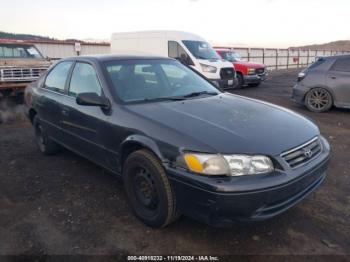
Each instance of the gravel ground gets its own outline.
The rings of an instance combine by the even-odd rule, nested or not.
[[[148,228],[134,218],[128,205],[121,181],[101,168],[70,152],[64,151],[55,156],[46,157],[40,154],[34,142],[31,126],[20,114],[21,106],[11,107],[5,111],[5,104],[0,102],[0,201],[0,255],[33,254],[98,254],[114,255],[119,254],[168,254],[213,254],[217,255],[242,254],[257,255],[261,254],[280,255],[300,254],[317,255],[350,254],[350,110],[334,109],[328,113],[318,114],[312,113],[290,101],[291,88],[296,78],[297,70],[273,72],[265,83],[258,87],[235,90],[234,93],[267,101],[286,107],[310,117],[315,120],[332,145],[333,154],[327,179],[319,189],[301,203],[278,217],[262,223],[246,226],[236,226],[226,229],[212,228],[185,217],[164,229],[156,230]]]

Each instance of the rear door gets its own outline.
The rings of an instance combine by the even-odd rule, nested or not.
[[[46,77],[42,86],[39,90],[38,95],[35,102],[37,111],[42,123],[45,127],[51,137],[58,141],[62,141],[63,137],[62,136],[60,124],[62,120],[61,109],[61,104],[63,97],[65,93],[65,89],[69,73],[73,64],[73,61],[64,61],[59,63],[49,71]]]
[[[108,128],[107,120],[109,115],[101,108],[97,106],[83,106],[76,103],[76,96],[81,93],[92,92],[102,96],[104,95],[100,81],[96,71],[92,64],[85,62],[76,62],[76,63],[72,72],[70,81],[68,85],[68,95],[63,98],[62,105],[63,105],[62,112],[62,125],[68,139],[67,140],[66,146],[89,159],[101,165],[106,166],[105,151],[101,137],[101,130]]]
[[[327,74],[327,84],[333,91],[335,97],[336,105],[341,106],[350,106],[350,57],[346,56],[347,57],[339,57],[335,62],[330,69]]]

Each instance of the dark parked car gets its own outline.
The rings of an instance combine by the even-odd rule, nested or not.
[[[239,221],[258,221],[270,218],[281,213],[299,202],[318,187],[325,178],[330,151],[329,144],[319,131],[317,126],[302,116],[277,106],[255,100],[221,92],[210,82],[177,61],[169,58],[143,57],[96,56],[92,57],[75,57],[61,60],[34,84],[28,87],[25,94],[28,116],[33,125],[40,150],[45,154],[54,154],[61,145],[122,177],[130,204],[138,218],[148,225],[154,227],[163,227],[175,220],[181,213],[212,225],[225,225]]]
[[[310,111],[317,112],[324,112],[329,110],[333,106],[340,108],[350,108],[350,55],[337,55],[339,56],[322,57],[318,58],[315,63],[314,63],[299,74],[297,83],[293,89],[293,99],[300,104],[304,104]]]

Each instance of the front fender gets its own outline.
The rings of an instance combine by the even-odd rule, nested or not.
[[[149,137],[142,135],[137,135],[131,135],[129,136],[121,143],[119,151],[121,157],[123,156],[123,152],[130,146],[137,145],[148,149],[154,153],[162,162],[167,162],[160,150],[157,144],[154,140]]]

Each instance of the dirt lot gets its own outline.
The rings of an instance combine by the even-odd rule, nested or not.
[[[19,117],[20,108],[11,108],[11,115],[3,113],[0,105],[0,117],[5,114],[7,121],[0,126],[0,254],[175,254],[306,254],[314,255],[323,254],[350,254],[350,110],[341,110],[335,109],[328,113],[320,114],[311,113],[289,101],[291,90],[297,70],[274,72],[262,86],[233,91],[241,95],[257,98],[289,108],[314,119],[318,124],[322,132],[332,144],[333,155],[327,179],[319,189],[300,204],[278,217],[259,224],[221,229],[212,228],[184,217],[174,224],[164,229],[154,230],[146,227],[133,216],[128,206],[121,182],[101,168],[68,151],[64,151],[56,156],[46,157],[40,154],[33,140],[32,129],[28,122]],[[10,119],[13,115],[17,116],[14,121]]]

